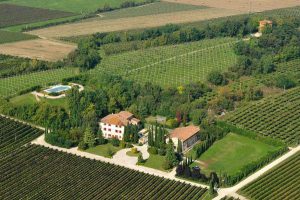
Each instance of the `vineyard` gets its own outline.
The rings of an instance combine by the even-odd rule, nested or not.
[[[151,82],[165,87],[170,86],[177,86],[198,81],[205,81],[207,74],[213,70],[225,70],[236,62],[236,57],[233,51],[232,47],[236,40],[231,38],[223,38],[221,39],[205,40],[203,41],[177,45],[160,47],[145,49],[108,56],[104,58],[96,70],[103,72],[110,72],[118,74],[132,80],[142,83]]]
[[[11,120],[7,118],[0,116],[0,157],[8,152],[25,144],[29,142],[43,133],[44,132],[40,130],[32,127],[28,125],[23,124],[16,121]]]
[[[291,200],[295,200],[299,199],[300,173],[300,151],[274,169],[268,172],[260,178],[241,189],[240,192],[241,194],[250,199],[255,199],[266,200],[270,199]]]
[[[121,167],[64,153],[38,146],[33,146],[21,147],[19,150],[3,159],[0,159],[0,188],[0,199],[6,200],[7,199],[146,199],[150,200],[163,199],[200,199],[206,195],[206,189],[201,188],[178,182],[142,173],[136,171]]]
[[[23,75],[0,79],[0,97],[5,97],[12,96],[30,88],[36,86],[44,86],[50,83],[58,83],[62,81],[62,79],[74,76],[78,73],[78,69],[74,68],[65,68],[61,69],[57,69],[38,72],[31,73]]]
[[[37,38],[37,36],[30,35],[22,33],[15,32],[11,32],[0,30],[0,44],[19,41],[26,40],[28,40]]]
[[[299,143],[300,139],[300,112],[298,112],[300,108],[300,87],[285,92],[284,94],[273,97],[267,98],[257,102],[243,106],[232,113],[227,117],[227,121],[231,122],[233,124],[249,130],[255,131],[263,135],[283,140],[288,144],[293,145]]]

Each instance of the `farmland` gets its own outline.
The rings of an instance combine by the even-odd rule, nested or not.
[[[300,112],[294,112],[299,110],[300,102],[300,87],[285,92],[284,94],[275,96],[275,97],[266,98],[262,100],[242,107],[238,109],[232,113],[226,119],[233,124],[249,130],[255,131],[263,135],[283,140],[284,141],[289,144],[295,144],[299,142],[300,136],[300,122],[299,120],[300,116]]]
[[[39,72],[31,73],[23,75],[6,78],[0,79],[0,97],[3,97],[12,96],[22,91],[30,88],[35,86],[42,85],[40,86],[46,85],[49,83],[59,83],[64,78],[71,77],[77,74],[78,73],[78,69],[74,68],[66,68],[64,69],[60,69],[43,71]]]
[[[239,193],[250,199],[259,199],[264,200],[271,199],[294,200],[299,199],[300,172],[299,167],[300,169],[300,151],[294,155],[275,168],[271,170],[253,182],[241,189]]]
[[[105,57],[96,70],[107,72],[110,71],[124,76],[141,83],[150,82],[158,84],[162,86],[177,86],[194,81],[205,81],[208,73],[213,70],[225,70],[236,62],[236,58],[231,47],[236,40],[235,39],[225,38],[225,39],[203,40],[205,41],[170,46],[158,47],[148,49],[129,52],[119,54]]]
[[[64,11],[68,12],[72,12],[80,14],[93,12],[100,8],[104,7],[104,5],[108,5],[112,7],[120,7],[121,3],[128,1],[126,0],[72,0],[72,3],[68,0],[53,1],[43,0],[8,0],[6,2],[18,5],[28,6],[32,7],[48,9]],[[133,0],[136,2],[143,2],[143,0]]]
[[[57,11],[45,9],[33,8],[25,6],[20,6],[8,4],[0,4],[0,28],[16,25],[22,24],[26,24],[41,21],[46,21],[52,19],[68,17],[74,15],[74,14],[69,12]]]
[[[182,4],[163,2],[156,2],[154,3],[138,7],[129,8],[117,10],[109,12],[101,13],[101,19],[113,19],[129,17],[133,17],[151,15],[157,14],[170,13],[182,11],[194,10],[203,9],[207,9],[207,7],[202,6],[198,6]]]
[[[15,32],[10,32],[2,30],[0,30],[0,44],[13,42],[25,40],[29,40],[37,38],[37,36],[26,34]]]
[[[199,165],[206,172],[210,172],[212,171],[226,173],[229,175],[234,175],[244,167],[244,166],[265,156],[270,152],[278,151],[278,148],[247,137],[231,133],[222,139],[214,143],[213,146],[208,149],[194,164]]]
[[[5,44],[0,45],[0,54],[10,55],[27,58],[42,60],[51,61],[55,61],[60,60],[66,57],[71,51],[75,50],[76,46],[76,45],[59,42],[43,39],[35,39],[33,40],[29,40],[16,42]]]

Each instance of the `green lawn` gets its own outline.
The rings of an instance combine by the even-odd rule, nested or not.
[[[126,151],[126,155],[132,157],[138,157],[140,154],[140,152],[136,153],[132,153],[130,149],[127,153]]]
[[[111,157],[108,153],[108,149],[112,149],[111,150],[114,155],[117,151],[121,150],[121,147],[116,147],[111,144],[112,143],[106,143],[108,144],[101,145],[95,146],[97,147],[90,148],[86,150],[85,151],[89,153],[95,154],[101,156],[110,158]]]
[[[157,169],[163,171],[167,171],[162,168],[164,161],[165,157],[163,156],[150,154],[150,156],[143,165],[147,167]]]
[[[218,141],[203,154],[198,160],[201,163],[194,162],[193,165],[199,165],[201,169],[208,173],[209,172],[214,171],[218,173],[221,172],[225,172],[229,175],[232,175],[239,171],[243,166],[257,160],[262,157],[267,156],[268,152],[272,152],[278,150],[278,147],[276,147],[251,139],[247,137],[231,133],[222,139]]]
[[[8,31],[0,30],[0,44],[14,42],[25,40],[28,40],[37,38],[37,36],[21,33],[13,32]]]
[[[18,106],[27,105],[31,105],[38,102],[36,99],[33,94],[29,93],[22,95],[11,98],[10,101],[13,105]],[[51,105],[56,106],[61,106],[67,110],[68,110],[68,106],[66,98],[57,99],[53,99],[39,98],[42,100],[39,102],[45,102]]]
[[[103,59],[97,68],[91,71],[92,74],[103,73],[111,73],[118,74],[128,79],[142,83],[151,82],[165,87],[172,86],[178,86],[192,82],[201,81],[206,81],[207,74],[213,70],[225,71],[236,62],[236,56],[233,51],[232,47],[236,40],[231,38],[219,38],[217,39],[205,40],[197,42],[193,42],[186,44],[172,45],[127,52],[109,56],[103,56]],[[94,70],[100,72],[93,72]]]
[[[50,9],[57,10],[72,12],[77,13],[88,13],[96,11],[98,8],[102,8],[106,4],[112,7],[118,7],[124,2],[129,1],[127,0],[9,0],[4,2],[9,3],[20,5],[33,7]],[[144,0],[130,0],[133,1],[137,2],[141,2]]]
[[[101,19],[113,19],[129,17],[133,17],[151,15],[159,14],[176,12],[183,11],[195,10],[200,9],[204,9],[208,7],[202,6],[198,6],[186,4],[173,3],[165,2],[156,2],[154,3],[142,6],[129,8],[122,9],[104,13],[100,14],[103,16]]]

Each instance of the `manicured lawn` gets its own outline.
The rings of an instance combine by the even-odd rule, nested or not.
[[[108,153],[108,149],[112,149],[111,150],[113,153],[114,154],[118,151],[122,149],[120,147],[116,147],[111,144],[112,143],[108,143],[104,145],[99,145],[95,147],[87,149],[86,152],[102,156],[110,158],[111,157]]]
[[[6,3],[11,3],[19,5],[35,7],[39,8],[43,8],[57,10],[72,12],[77,13],[88,13],[96,11],[99,8],[103,8],[104,5],[108,5],[112,7],[118,7],[124,2],[129,1],[127,0],[8,0],[10,1],[6,1]],[[144,0],[133,0],[133,1],[137,2],[141,2]]]
[[[140,154],[140,152],[136,153],[131,153],[133,152],[129,151],[125,153],[127,154],[125,155],[133,157],[138,157]]]
[[[200,165],[201,169],[202,169],[206,172],[214,171],[218,173],[221,172],[225,172],[229,175],[235,174],[237,172],[245,165],[257,160],[262,157],[268,154],[268,152],[275,151],[279,148],[276,147],[242,136],[236,134],[230,133],[223,139],[218,141],[211,147],[198,159],[201,163],[194,162],[193,165]]]
[[[38,102],[35,97],[35,96],[30,93],[29,93],[22,95],[11,98],[10,101],[13,105],[19,106],[26,105],[31,105]],[[40,98],[42,100],[39,102],[45,102],[51,105],[56,106],[61,106],[67,110],[68,110],[67,98],[56,99],[52,99]]]
[[[144,164],[144,166],[151,168],[157,169],[163,171],[167,171],[162,168],[164,161],[165,157],[164,156],[156,155],[152,155],[151,153],[149,158],[148,158]]]

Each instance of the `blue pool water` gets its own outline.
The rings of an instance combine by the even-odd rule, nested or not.
[[[71,86],[63,85],[58,85],[54,86],[46,90],[43,90],[46,92],[50,94],[53,93],[58,93],[72,89],[71,88]]]

